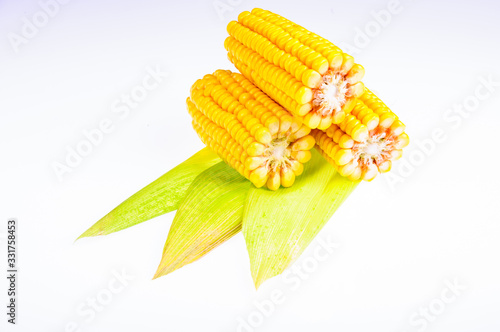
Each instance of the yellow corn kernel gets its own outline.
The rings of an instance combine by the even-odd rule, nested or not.
[[[251,12],[245,11],[238,16],[238,21],[231,21],[226,28],[230,36],[224,42],[229,59],[241,73],[295,116],[301,118],[308,127],[313,128],[326,129],[332,125],[340,123],[352,110],[354,100],[364,92],[364,86],[361,81],[364,75],[364,67],[355,63],[352,57],[344,53],[336,46],[327,40],[269,11],[256,8]]]
[[[280,187],[281,183],[281,177],[280,173],[276,172],[272,172],[274,173],[270,173],[268,177],[267,184],[268,189],[272,190],[276,190]]]
[[[388,172],[391,168],[393,162],[402,156],[402,149],[409,144],[409,137],[404,131],[404,125],[377,96],[367,89],[365,93],[359,97],[354,108],[349,116],[341,124],[331,126],[325,131],[315,129],[310,132],[315,139],[316,147],[327,160],[342,175],[354,181],[359,180],[371,181],[380,173]],[[392,120],[390,124],[380,120],[379,115]]]
[[[295,174],[293,170],[289,167],[285,167],[287,168],[282,168],[281,171],[280,175],[281,177],[281,185],[284,187],[289,187],[294,183],[295,179]]]
[[[309,160],[311,156],[310,150],[315,144],[314,138],[309,134],[311,130],[268,96],[242,75],[225,70],[218,70],[210,75],[206,75],[194,83],[190,91],[190,96],[187,100],[188,111],[192,118],[193,127],[204,144],[213,150],[228,164],[249,180],[257,187],[267,186],[270,190],[276,190],[281,186],[288,187],[292,185],[296,176],[301,175],[303,168],[303,164]]]

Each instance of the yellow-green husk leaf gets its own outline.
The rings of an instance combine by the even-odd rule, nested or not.
[[[250,259],[252,277],[257,288],[266,280],[283,272],[305,249],[346,198],[357,186],[358,182],[353,182],[339,175],[333,168],[317,151],[313,150],[312,159],[305,166],[303,174],[297,178],[293,186],[289,188],[281,188],[276,191],[263,190],[252,187],[248,194],[243,216],[243,231]]]
[[[220,158],[208,148],[204,148],[185,161],[174,168],[133,195],[119,205],[82,234],[79,238],[86,237],[105,235],[122,230],[163,214],[176,210],[184,197],[188,188],[193,180],[202,172],[219,162]]]
[[[243,207],[251,183],[223,161],[202,173],[193,181],[186,196],[179,207],[172,224],[169,233],[163,252],[162,258],[154,278],[162,276],[172,272],[179,268],[200,258],[211,250],[230,238],[241,230]]]

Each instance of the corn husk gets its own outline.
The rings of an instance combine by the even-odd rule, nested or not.
[[[78,238],[105,235],[122,230],[163,214],[176,210],[184,197],[191,183],[199,174],[215,164],[220,162],[220,158],[208,148],[204,148],[185,161],[174,168],[124,201],[104,217],[98,221]]]
[[[79,237],[106,235],[132,226],[162,214],[178,209],[171,226],[164,248],[161,260],[154,278],[165,275],[197,260],[242,230],[244,234],[250,260],[251,273],[257,288],[266,280],[281,273],[297,259],[337,209],[358,184],[338,175],[332,166],[317,152],[313,151],[311,160],[305,166],[303,174],[297,178],[293,186],[275,191],[255,187],[246,179],[220,159],[216,154],[205,148],[129,198],[96,223]]]
[[[211,250],[230,238],[241,230],[243,208],[251,183],[226,164],[221,162],[200,174],[192,183],[173,220],[163,252],[162,258],[154,278],[167,274],[202,257]]]
[[[318,151],[313,151],[313,157],[305,166],[303,174],[297,178],[293,186],[275,191],[264,190],[253,187],[249,190],[243,216],[243,231],[249,255],[252,275],[256,289],[266,280],[283,272],[305,249],[346,198],[356,187],[359,182],[353,182],[339,175],[327,161],[319,155]]]

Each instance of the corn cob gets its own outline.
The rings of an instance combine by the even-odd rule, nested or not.
[[[343,121],[346,115],[350,113],[355,103],[355,98],[363,93],[364,85],[360,82],[364,74],[364,67],[354,63],[354,59],[327,40],[280,16],[266,10],[255,8],[252,12],[244,11],[238,17],[238,21],[231,21],[226,29],[230,35],[225,41],[225,47],[228,52],[228,58],[242,74],[295,116],[301,118],[306,125],[311,128],[327,129],[332,123],[337,124]]]
[[[217,70],[214,74],[205,76],[195,82],[191,89],[191,93],[187,101],[188,110],[192,118],[193,127],[203,142],[214,151],[228,164],[249,180],[257,187],[267,186],[270,190],[276,190],[281,186],[290,187],[303,170],[303,164],[311,158],[310,150],[315,144],[314,138],[310,134],[311,129],[304,125],[240,74],[224,70]]]
[[[370,90],[366,89],[364,94],[359,97],[351,114],[344,121],[337,125],[333,125],[325,131],[315,129],[311,132],[317,143],[316,147],[321,153],[337,170],[340,174],[354,180],[361,179],[371,181],[380,173],[390,171],[393,160],[399,159],[402,155],[402,149],[409,144],[409,136],[404,132],[405,126],[391,110],[374,94]],[[366,131],[355,132],[351,129],[360,123],[365,123]]]

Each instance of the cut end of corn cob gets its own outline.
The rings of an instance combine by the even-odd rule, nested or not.
[[[354,106],[356,98],[364,92],[364,86],[361,80],[364,75],[364,67],[354,63],[354,59],[329,41],[278,15],[266,10],[255,8],[251,12],[245,11],[240,14],[237,21],[230,22],[227,28],[230,35],[224,43],[229,58],[242,74],[253,82],[267,94],[296,116],[301,118],[309,128],[327,129],[331,125],[340,123],[350,112]]]
[[[193,126],[203,142],[214,151],[228,164],[258,187],[266,186],[272,190],[277,190],[280,186],[287,187],[291,186],[303,170],[303,164],[311,158],[310,150],[315,144],[314,138],[309,134],[311,130],[270,98],[242,75],[225,70],[217,70],[214,74],[205,76],[194,84],[191,89],[191,94],[187,101],[188,110],[193,120]]]
[[[339,124],[332,126],[325,131],[315,130],[312,133],[317,143],[316,147],[322,154],[337,170],[342,175],[348,177],[352,180],[361,180],[371,181],[380,173],[388,172],[391,168],[393,161],[399,159],[402,155],[402,149],[409,144],[409,136],[404,132],[405,127],[395,114],[377,97],[367,88],[365,92],[357,101],[351,115]]]

